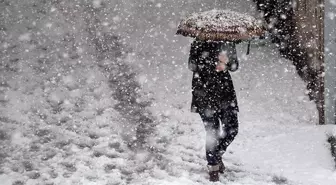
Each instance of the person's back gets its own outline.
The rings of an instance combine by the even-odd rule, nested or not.
[[[218,172],[224,172],[224,165],[222,161],[222,156],[238,132],[238,120],[237,116],[238,108],[236,95],[231,77],[228,71],[236,71],[238,68],[238,63],[235,44],[231,42],[213,42],[196,40],[191,45],[190,55],[188,65],[189,69],[194,72],[192,83],[192,94],[193,94],[191,111],[199,113],[204,123],[207,137],[206,148],[206,153],[211,181],[218,181]],[[220,128],[222,125],[224,133],[220,133]]]
[[[236,95],[230,75],[228,71],[236,71],[239,65],[235,48],[235,44],[231,42],[216,42],[198,41],[194,41],[191,46],[189,61],[189,69],[194,72],[193,77],[192,85],[193,93],[199,101],[195,102],[197,104],[192,106],[192,112],[201,112],[205,109],[211,109],[215,110],[224,108],[232,103],[237,104]],[[220,65],[219,56],[222,55],[227,55],[228,64],[226,64],[226,69],[219,71],[216,67]],[[198,102],[202,105],[197,105]],[[238,107],[235,108],[238,110]]]

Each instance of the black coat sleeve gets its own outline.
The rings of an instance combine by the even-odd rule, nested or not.
[[[195,72],[199,71],[200,57],[200,55],[198,51],[196,42],[193,42],[191,45],[189,57],[188,64],[188,69],[194,72]]]

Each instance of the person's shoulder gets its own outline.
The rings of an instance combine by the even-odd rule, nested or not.
[[[194,40],[191,44],[191,48],[198,50],[205,50],[203,49],[207,48],[206,43],[204,41],[198,40]]]

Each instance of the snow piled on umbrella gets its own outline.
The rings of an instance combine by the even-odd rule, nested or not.
[[[177,34],[185,36],[195,37],[202,40],[228,40],[232,41],[243,40],[247,40],[252,38],[261,36],[264,32],[264,29],[260,21],[249,15],[236,12],[229,10],[212,10],[199,13],[194,13],[182,20],[178,28]]]

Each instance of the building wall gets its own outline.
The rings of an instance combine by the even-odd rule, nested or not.
[[[336,107],[335,109],[336,103],[336,57],[335,59],[336,51],[336,0],[326,0],[325,3],[325,97],[326,103],[325,101],[326,107],[326,124],[336,124]]]
[[[294,6],[294,17],[296,28],[294,34],[298,42],[298,46],[302,48],[304,53],[306,53],[305,58],[307,65],[308,74],[312,80],[310,89],[311,95],[315,100],[319,114],[319,124],[325,124],[324,99],[324,56],[323,58],[324,46],[324,0],[296,0]]]

